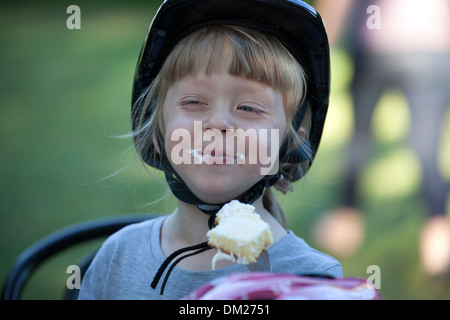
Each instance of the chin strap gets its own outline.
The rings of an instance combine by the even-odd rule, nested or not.
[[[205,251],[212,249],[208,244],[208,242],[204,242],[199,244],[179,249],[168,256],[158,269],[151,284],[151,288],[155,289],[164,272],[171,262],[178,256],[184,253],[195,250],[195,251],[184,255],[175,260],[169,268],[166,274],[160,290],[160,295],[163,295],[169,277],[172,271],[178,263],[184,259],[194,255],[199,254]],[[215,225],[215,216],[222,206],[218,205],[214,205],[198,204],[197,207],[206,214],[209,215],[208,222],[208,226],[211,230]]]
[[[182,260],[188,257],[201,253],[210,249],[212,249],[207,242],[204,242],[199,244],[192,246],[180,249],[174,252],[168,257],[166,259],[160,267],[157,272],[151,284],[151,288],[155,289],[166,268],[167,268],[171,261],[181,254],[190,251],[197,250],[193,252],[182,256],[173,262],[167,272],[161,287],[160,291],[160,295],[163,295],[166,284],[169,277],[172,271],[177,264]]]

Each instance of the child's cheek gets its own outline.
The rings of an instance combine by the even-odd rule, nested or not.
[[[191,149],[192,139],[192,133],[189,127],[183,127],[180,123],[179,125],[175,123],[176,124],[170,125],[170,124],[166,127],[165,138],[165,150],[168,158],[172,165],[176,166],[183,164],[189,164],[191,161],[191,157],[188,151]]]
[[[276,174],[278,170],[279,159],[280,139],[281,134],[279,129],[266,129],[261,131],[260,132],[258,142],[258,156],[260,168],[260,174],[263,176]]]
[[[261,128],[257,130],[251,129],[236,131],[235,141],[236,153],[246,155],[241,159],[241,163],[245,163],[247,165],[252,166],[259,171],[259,175],[264,176],[268,174],[272,175],[276,173],[278,169],[278,160],[280,145],[282,137],[280,137],[280,129],[272,128],[273,129]]]

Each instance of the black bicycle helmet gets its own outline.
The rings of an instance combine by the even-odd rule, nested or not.
[[[306,95],[293,120],[294,129],[298,129],[301,122],[307,105],[311,106],[312,122],[309,139],[304,145],[312,147],[306,153],[304,147],[288,151],[286,143],[280,150],[280,163],[299,163],[305,161],[312,163],[315,155],[311,150],[318,147],[322,133],[328,106],[330,75],[329,47],[326,33],[320,16],[311,6],[300,0],[167,0],[162,3],[149,28],[142,46],[136,69],[132,93],[132,118],[133,130],[136,129],[142,106],[135,103],[140,96],[151,84],[160,70],[166,58],[177,43],[187,35],[207,25],[237,25],[253,28],[261,32],[275,36],[290,52],[305,70],[307,80]],[[156,164],[144,155],[143,160],[148,164],[164,171],[170,187],[177,198],[185,202],[194,204],[207,213],[215,212],[224,204],[205,204],[190,191],[172,167],[166,156],[163,155],[163,164]],[[262,195],[264,188],[273,185],[279,178],[279,174],[272,176],[266,176],[238,200],[247,203],[252,203]],[[150,107],[145,117],[150,116],[153,111]],[[290,177],[295,180],[301,177]]]

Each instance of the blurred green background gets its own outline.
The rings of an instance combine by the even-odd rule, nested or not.
[[[121,137],[130,131],[130,95],[134,69],[141,44],[150,21],[160,1],[82,1],[74,3],[63,1],[32,2],[28,1],[6,2],[0,10],[0,145],[1,149],[0,184],[0,281],[1,285],[19,253],[37,240],[60,228],[79,222],[102,217],[146,212],[167,213],[175,208],[174,200],[156,172],[151,177],[138,162],[130,139]],[[381,292],[385,299],[450,299],[450,280],[446,278],[431,278],[424,273],[420,265],[418,247],[418,236],[422,222],[426,219],[425,209],[418,194],[421,177],[418,162],[404,143],[409,127],[407,106],[403,97],[393,90],[385,95],[378,106],[372,129],[377,140],[376,152],[360,181],[367,230],[362,249],[354,256],[340,259],[346,276],[368,278],[367,266],[378,265],[381,271]],[[333,73],[331,104],[323,140],[316,161],[307,177],[296,184],[294,194],[279,195],[292,229],[315,248],[312,227],[319,217],[339,204],[342,191],[341,176],[345,160],[345,149],[352,130],[352,108],[348,90],[348,82],[352,74],[352,64],[344,50],[332,51]],[[33,276],[24,293],[25,299],[59,299],[65,286],[67,265],[76,264],[83,251],[96,243],[79,246],[49,261]],[[446,177],[450,181],[450,113],[447,113],[440,160]],[[71,3],[81,7],[81,30],[68,30],[66,9]]]

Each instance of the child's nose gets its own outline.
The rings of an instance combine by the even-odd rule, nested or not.
[[[233,122],[232,117],[227,109],[228,108],[215,108],[215,110],[211,110],[205,120],[203,124],[203,128],[205,131],[209,129],[215,129],[221,131],[224,135],[227,129],[235,129]]]

